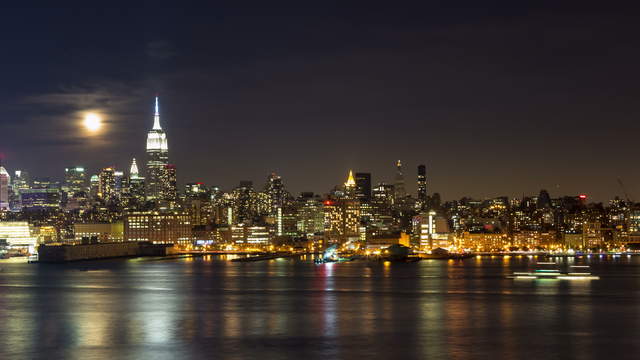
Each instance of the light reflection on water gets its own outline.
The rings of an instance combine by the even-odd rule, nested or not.
[[[269,357],[289,357],[315,359],[368,357],[447,358],[468,359],[482,357],[520,358],[524,357],[592,359],[618,355],[623,358],[640,350],[634,336],[640,331],[640,257],[603,259],[596,258],[556,259],[561,265],[588,264],[602,279],[598,281],[567,281],[549,280],[515,281],[506,277],[514,271],[527,270],[538,258],[514,256],[510,258],[478,257],[462,261],[428,260],[412,264],[353,262],[317,265],[310,260],[289,260],[236,263],[210,257],[147,261],[142,259],[61,265],[0,263],[0,358],[61,358],[76,359],[99,358],[199,358],[205,356],[238,358]]]

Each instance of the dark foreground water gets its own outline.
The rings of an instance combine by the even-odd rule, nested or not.
[[[249,263],[235,263],[213,258],[160,260],[146,259],[107,261],[63,265],[0,263],[0,359],[169,359],[214,358],[268,359],[272,358],[329,359],[385,358],[435,359],[442,358],[473,359],[592,359],[640,359],[640,258],[591,259],[592,271],[603,278],[597,281],[515,280],[504,278],[514,271],[525,270],[534,259],[523,257],[486,257],[454,262],[433,260],[410,264],[371,264],[363,262],[318,265],[302,260],[278,260]]]

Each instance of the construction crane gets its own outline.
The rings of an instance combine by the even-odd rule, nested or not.
[[[627,192],[621,179],[619,178],[617,178],[617,181],[620,186],[620,187],[622,190],[626,200],[628,203],[632,203],[632,202]]]

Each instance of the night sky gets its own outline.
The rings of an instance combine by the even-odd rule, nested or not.
[[[229,190],[241,180],[252,180],[261,189],[270,171],[280,174],[289,190],[323,192],[344,181],[349,169],[373,173],[373,182],[393,181],[395,160],[402,158],[409,191],[415,191],[416,165],[427,163],[429,192],[439,192],[445,198],[535,195],[544,187],[554,196],[583,193],[600,202],[622,193],[615,179],[621,177],[635,201],[640,200],[640,170],[638,159],[640,59],[638,7],[615,7],[608,2],[541,1],[444,1],[363,3],[299,1],[285,5],[269,1],[210,2],[206,7],[187,6],[188,2],[143,1],[58,3],[53,8],[17,1],[23,8],[0,8],[0,148],[7,170],[23,169],[35,176],[62,178],[65,166],[84,165],[92,174],[109,165],[127,169],[133,156],[143,163],[146,134],[152,125],[153,97],[160,93],[161,119],[169,140],[170,161],[177,166],[179,183],[200,181]],[[108,123],[103,133],[89,137],[79,125],[83,112],[99,111]]]

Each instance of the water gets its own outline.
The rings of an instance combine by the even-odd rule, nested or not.
[[[363,262],[315,265],[309,260],[279,260],[245,263],[236,263],[211,257],[166,260],[150,259],[117,260],[59,265],[0,262],[0,359],[185,359],[194,358],[269,359],[274,358],[327,359],[388,358],[455,359],[492,358],[569,359],[636,358],[640,348],[640,257],[588,260],[593,272],[602,277],[599,281],[513,280],[505,277],[513,272],[527,270],[533,260],[526,257],[486,257],[455,261],[431,260],[408,264],[370,264]]]

